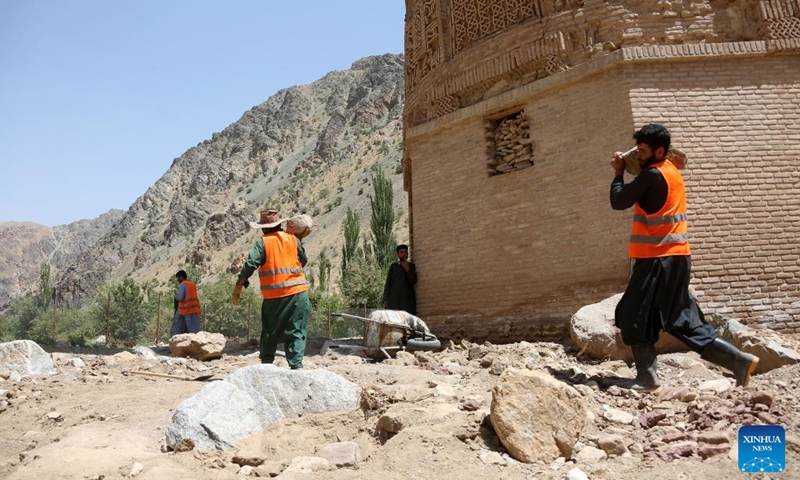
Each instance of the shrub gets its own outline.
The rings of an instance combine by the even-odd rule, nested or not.
[[[35,297],[31,295],[28,295],[15,299],[11,304],[8,311],[9,326],[15,339],[31,339],[30,335],[34,320],[43,310],[43,308]]]
[[[381,267],[375,263],[374,259],[370,260],[360,256],[356,256],[347,265],[346,274],[341,281],[340,287],[342,294],[347,300],[348,307],[354,307],[379,308],[381,304],[385,277],[385,273]]]
[[[53,345],[57,342],[58,326],[57,324],[58,318],[54,310],[50,309],[48,310],[44,310],[33,320],[32,327],[30,331],[30,339],[40,344],[47,345]]]
[[[204,284],[198,293],[203,309],[203,329],[208,332],[221,333],[229,338],[239,338],[244,339],[248,337],[248,305],[250,317],[250,338],[257,338],[260,333],[260,310],[261,304],[257,286],[250,285],[248,289],[243,289],[238,306],[232,304],[231,297],[235,283],[235,277],[228,281],[222,280],[208,285]]]
[[[89,316],[94,324],[104,331],[107,325],[109,337],[108,341],[119,341],[126,344],[134,344],[144,340],[144,334],[156,313],[157,305],[153,302],[145,302],[143,288],[130,278],[126,278],[123,282],[100,285],[94,304],[90,309]]]
[[[312,307],[308,328],[308,336],[311,338],[329,338],[328,323],[330,317],[331,327],[330,338],[343,338],[357,336],[361,334],[363,330],[363,326],[359,322],[344,318],[329,316],[330,313],[341,313],[347,311],[347,299],[341,295],[333,294],[323,294],[317,290],[308,292]]]
[[[57,341],[63,341],[74,346],[85,346],[96,337],[101,334],[100,328],[91,321],[88,311],[76,309],[57,310],[58,322]]]
[[[0,342],[8,342],[14,340],[13,332],[14,328],[11,318],[5,315],[0,314]]]

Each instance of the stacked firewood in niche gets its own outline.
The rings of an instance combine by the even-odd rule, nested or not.
[[[487,171],[490,176],[506,173],[529,167],[534,164],[533,143],[530,137],[530,130],[528,122],[521,112],[497,121],[486,120]]]

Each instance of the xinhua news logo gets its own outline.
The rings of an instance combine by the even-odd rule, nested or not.
[[[786,458],[785,453],[785,430],[782,426],[764,425],[749,425],[740,428],[738,434],[738,463],[741,471],[751,473],[772,473],[784,471]]]

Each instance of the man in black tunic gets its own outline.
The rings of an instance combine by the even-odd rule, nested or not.
[[[408,246],[401,244],[396,247],[396,252],[398,257],[398,261],[392,264],[389,270],[385,284],[382,300],[383,307],[388,309],[399,310],[403,310],[413,315],[416,315],[416,304],[415,285],[417,281],[417,275],[414,263],[408,261]]]
[[[734,346],[718,338],[716,330],[706,321],[689,287],[692,260],[688,240],[688,221],[684,183],[679,170],[667,158],[671,140],[669,132],[661,125],[649,123],[633,134],[637,145],[637,155],[642,171],[631,183],[625,185],[623,176],[625,165],[620,152],[615,152],[611,165],[616,173],[609,192],[612,209],[621,210],[635,207],[634,216],[629,245],[629,257],[635,261],[627,288],[615,310],[615,324],[621,331],[624,343],[631,346],[638,375],[629,388],[647,392],[657,391],[660,387],[656,367],[656,355],[654,345],[662,329],[676,337],[706,360],[728,369],[734,373],[737,386],[746,386],[759,361],[758,357],[740,351]]]

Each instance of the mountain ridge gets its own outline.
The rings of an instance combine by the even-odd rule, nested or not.
[[[284,217],[306,212],[315,218],[315,230],[304,242],[313,266],[321,251],[327,250],[329,260],[337,258],[343,241],[340,231],[345,209],[350,206],[360,216],[362,227],[369,226],[369,178],[374,168],[381,168],[394,184],[398,239],[407,239],[407,203],[401,180],[403,85],[403,54],[385,54],[356,60],[349,70],[334,70],[311,84],[287,87],[242,114],[240,119],[176,157],[166,172],[125,210],[106,217],[96,223],[69,223],[64,230],[54,227],[52,241],[37,244],[43,255],[25,255],[26,262],[0,261],[3,272],[13,263],[17,289],[4,298],[14,298],[38,284],[38,262],[50,261],[58,303],[77,306],[90,299],[100,284],[129,277],[163,287],[170,285],[173,273],[191,263],[197,266],[204,278],[232,278],[244,255],[258,236],[247,225],[265,207],[279,208]],[[19,283],[22,271],[36,271],[33,281]],[[9,285],[0,282],[0,306]],[[86,232],[86,241],[76,236],[77,232]]]

